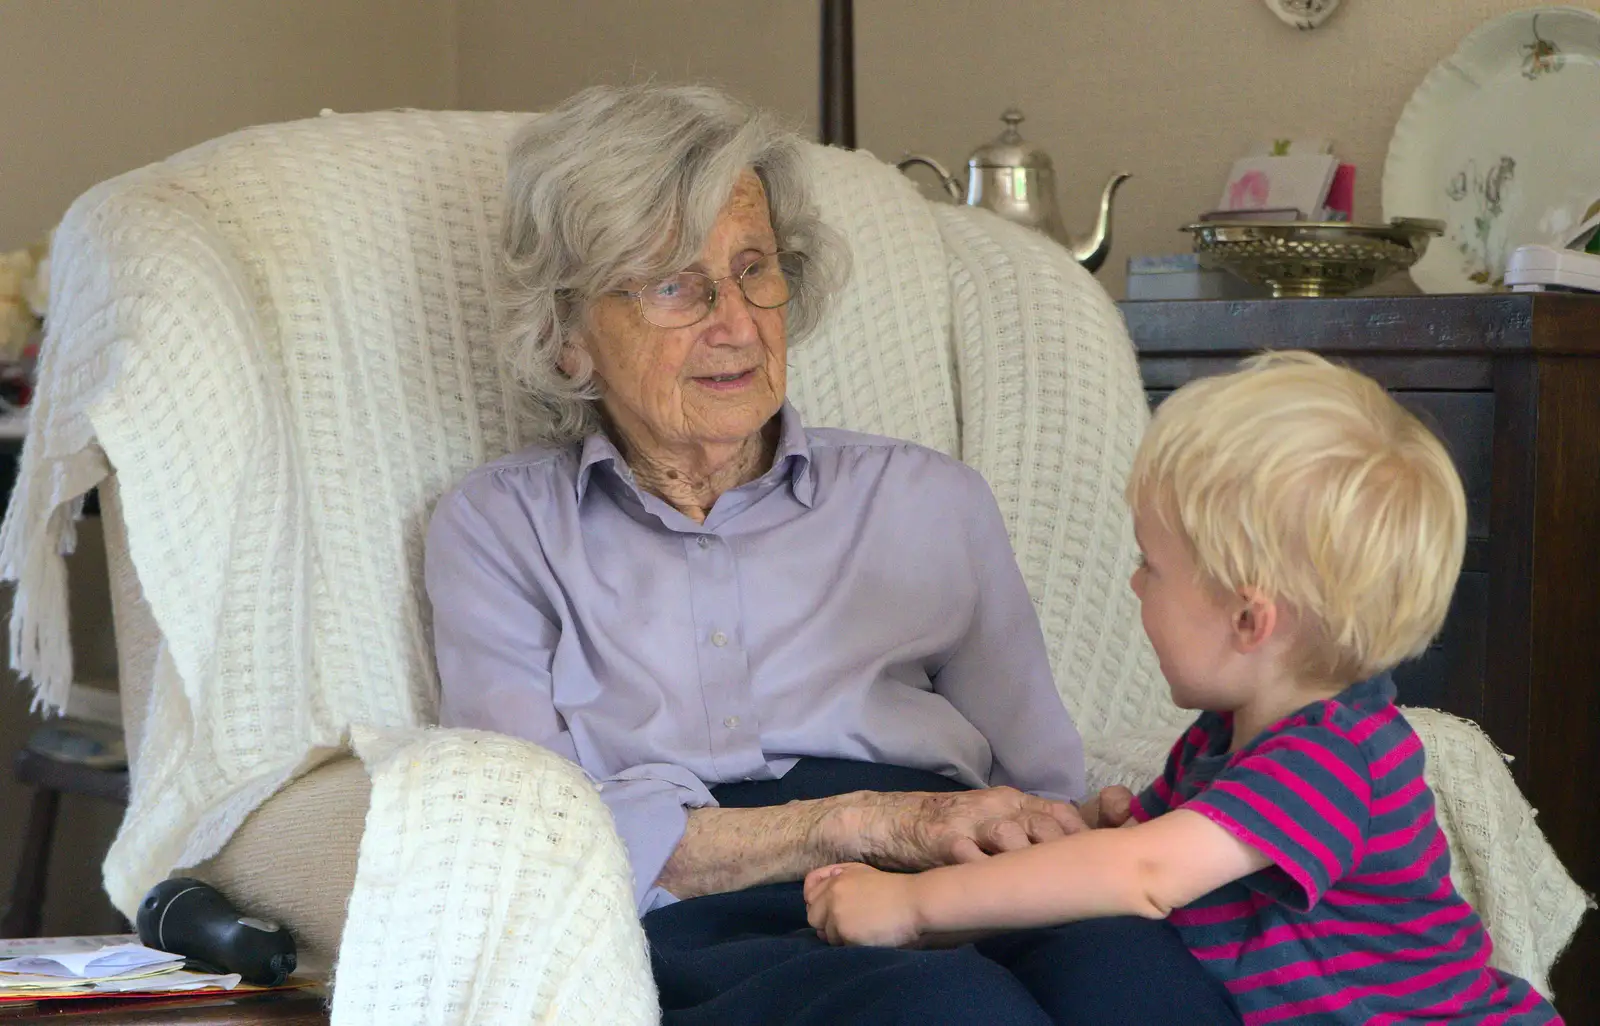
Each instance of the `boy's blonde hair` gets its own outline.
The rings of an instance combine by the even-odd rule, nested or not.
[[[1421,652],[1442,627],[1463,560],[1466,518],[1464,491],[1449,455],[1436,437],[1371,379],[1306,352],[1276,352],[1254,357],[1235,373],[1193,381],[1159,406],[1136,455],[1126,494],[1132,508],[1160,517],[1166,527],[1187,542],[1203,577],[1230,594],[1251,587],[1294,609],[1306,628],[1295,670],[1328,682],[1364,679]]]

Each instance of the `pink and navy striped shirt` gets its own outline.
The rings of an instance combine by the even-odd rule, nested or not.
[[[1170,918],[1192,950],[1229,987],[1246,1023],[1560,1023],[1557,1013],[1527,982],[1487,966],[1493,944],[1478,917],[1452,886],[1447,842],[1435,819],[1433,796],[1423,777],[1424,755],[1419,738],[1394,705],[1395,686],[1385,674],[1300,709],[1231,755],[1232,714],[1205,712],[1174,746],[1163,775],[1134,800],[1133,816],[1141,822],[1180,807],[1202,814],[1269,858],[1273,865],[1172,912]]]

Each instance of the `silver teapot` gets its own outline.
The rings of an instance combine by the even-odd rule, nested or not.
[[[1052,160],[1046,152],[1023,141],[1016,127],[1025,119],[1019,109],[1010,108],[1001,116],[1007,127],[994,141],[974,151],[968,161],[969,175],[964,184],[932,158],[911,153],[895,165],[902,170],[921,163],[939,175],[945,189],[955,201],[973,206],[984,207],[1009,220],[1039,230],[1062,244],[1083,267],[1094,273],[1103,263],[1111,247],[1112,206],[1116,190],[1131,176],[1123,172],[1111,176],[1101,195],[1097,222],[1090,238],[1073,240],[1063,224],[1057,204]]]

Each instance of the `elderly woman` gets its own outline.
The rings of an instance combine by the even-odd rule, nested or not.
[[[511,149],[504,227],[503,331],[510,363],[553,425],[553,440],[475,470],[436,507],[425,559],[445,723],[519,735],[577,762],[593,779],[626,845],[667,1023],[1236,1022],[1227,999],[1163,923],[1112,919],[922,951],[830,948],[808,928],[799,882],[810,868],[851,859],[909,871],[1037,843],[1084,827],[1073,804],[1084,786],[1080,740],[1053,684],[1043,638],[993,497],[981,477],[956,460],[906,442],[805,425],[784,398],[789,343],[815,327],[847,257],[809,202],[804,144],[764,117],[704,88],[591,89],[531,124]]]

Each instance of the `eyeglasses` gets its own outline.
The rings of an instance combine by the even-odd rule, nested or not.
[[[638,303],[642,317],[650,324],[664,328],[688,327],[708,317],[716,305],[721,284],[733,280],[747,302],[758,309],[774,309],[786,305],[792,298],[792,283],[799,279],[804,257],[800,252],[781,252],[761,256],[738,273],[715,279],[696,271],[680,271],[637,291],[615,290],[610,294],[630,297]]]

